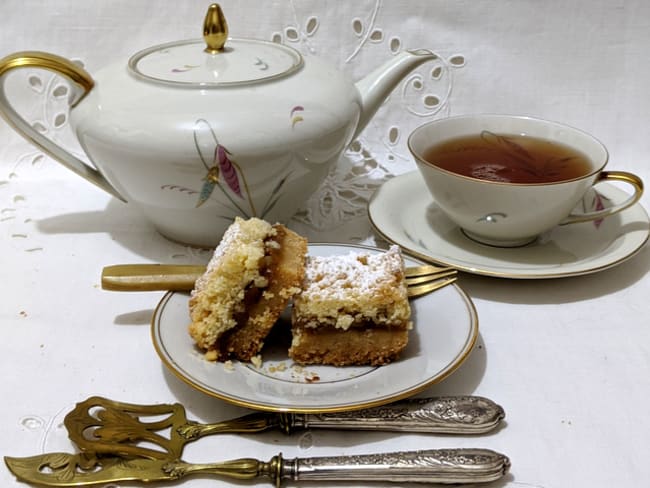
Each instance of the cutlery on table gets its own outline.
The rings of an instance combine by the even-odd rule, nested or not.
[[[123,264],[103,267],[101,283],[103,289],[114,291],[189,291],[193,289],[196,280],[205,270],[205,266],[197,265],[153,264]],[[441,267],[430,265],[424,265],[404,268],[409,297],[414,298],[451,284],[456,280],[457,269],[449,267]]]
[[[277,429],[289,434],[296,430],[312,428],[346,430],[369,430],[447,434],[481,434],[496,428],[505,416],[503,408],[487,398],[475,396],[467,396],[408,399],[387,405],[356,411],[314,414],[257,412],[233,419],[211,424],[201,424],[187,419],[184,407],[179,403],[146,405],[129,404],[95,396],[77,404],[65,417],[64,424],[68,431],[70,439],[83,451],[131,457],[144,457],[154,459],[180,458],[184,445],[207,435],[226,433],[254,433]]]
[[[62,453],[51,453],[22,458],[5,457],[5,462],[12,473],[22,481],[49,486],[85,486],[126,481],[140,481],[145,482],[177,480],[189,475],[216,475],[241,480],[250,480],[262,477],[269,478],[278,488],[284,478],[296,481],[354,481],[442,483],[448,484],[489,482],[497,480],[506,474],[510,466],[510,461],[506,456],[488,449],[460,448],[342,456],[299,458],[284,460],[280,454],[265,462],[252,458],[237,459],[223,462],[200,464],[191,464],[178,459],[162,459],[128,458],[98,455],[88,452],[76,454]]]

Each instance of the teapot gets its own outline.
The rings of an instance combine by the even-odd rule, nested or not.
[[[290,46],[260,40],[228,37],[228,24],[218,3],[209,7],[203,25],[203,38],[165,43],[139,51],[124,62],[110,64],[92,76],[79,65],[54,54],[32,51],[18,52],[0,60],[0,112],[18,133],[63,165],[123,202],[136,206],[161,234],[180,243],[200,247],[214,247],[235,217],[258,217],[273,222],[286,222],[318,188],[349,143],[361,132],[387,96],[410,71],[436,56],[428,49],[403,51],[356,83],[339,71],[316,58],[307,59]],[[33,128],[10,104],[4,87],[7,74],[18,68],[39,68],[53,71],[70,81],[70,125],[91,164],[83,161]]]

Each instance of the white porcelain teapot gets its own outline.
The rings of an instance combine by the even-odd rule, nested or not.
[[[214,247],[235,216],[256,216],[274,222],[286,222],[319,186],[346,146],[358,135],[386,97],[408,72],[436,56],[428,50],[404,51],[355,84],[342,73],[314,58],[304,59],[299,52],[288,46],[258,40],[228,38],[227,25],[219,5],[209,7],[204,24],[204,39],[180,41],[151,47],[133,55],[128,61],[109,65],[92,76],[79,66],[62,57],[42,52],[19,52],[0,60],[0,113],[22,135],[65,166],[126,203],[137,206],[163,235],[178,242],[203,247]],[[43,68],[59,73],[72,82],[70,124],[93,167],[39,133],[14,110],[5,93],[6,74],[18,68]]]

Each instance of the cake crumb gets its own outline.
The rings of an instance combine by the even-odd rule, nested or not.
[[[307,372],[304,377],[305,381],[309,383],[317,382],[320,380],[320,376],[314,372]]]
[[[262,359],[261,355],[258,355],[251,357],[250,362],[258,369],[260,369],[262,366]]]
[[[270,365],[268,368],[269,373],[283,372],[287,370],[286,363],[282,362],[275,365]]]
[[[228,360],[224,362],[224,370],[229,371],[229,372],[234,371],[234,365],[232,360]]]

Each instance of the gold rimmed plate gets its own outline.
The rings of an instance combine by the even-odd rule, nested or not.
[[[286,349],[265,348],[262,365],[236,362],[229,364],[207,361],[195,346],[187,330],[189,322],[188,293],[170,292],[163,297],[154,313],[151,330],[154,347],[167,368],[184,382],[209,395],[237,405],[265,411],[307,413],[345,411],[377,406],[411,396],[451,375],[469,355],[478,337],[478,318],[472,301],[458,285],[453,284],[427,295],[411,300],[414,324],[407,347],[398,361],[378,367],[297,366],[287,356]],[[328,244],[309,244],[309,255],[321,256],[342,254],[363,249],[382,253],[379,249],[350,245]],[[406,266],[421,264],[407,257]]]
[[[372,197],[368,206],[368,213],[374,229],[388,241],[400,245],[404,251],[426,261],[453,267],[459,270],[474,274],[515,279],[542,279],[568,277],[593,273],[616,266],[638,253],[647,241],[650,233],[650,223],[647,213],[639,203],[611,217],[598,221],[558,226],[528,245],[516,248],[499,248],[478,243],[465,236],[460,229],[443,214],[429,192],[418,171],[397,176],[383,184]],[[622,201],[627,194],[612,184],[603,182],[585,196],[579,207],[589,209],[596,205],[608,206],[611,202]]]

